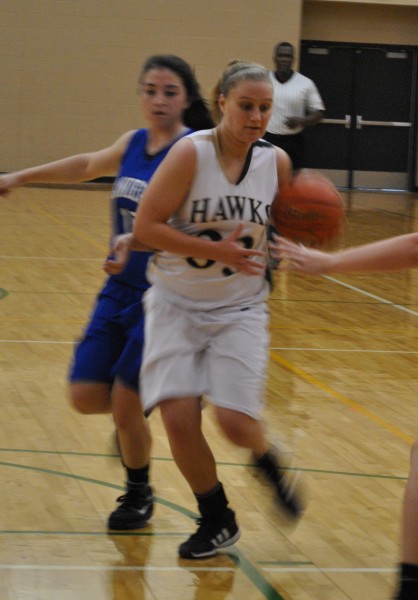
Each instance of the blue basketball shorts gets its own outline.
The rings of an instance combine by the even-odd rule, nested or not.
[[[69,370],[69,379],[71,383],[79,382],[104,383],[112,384],[116,378],[128,387],[136,391],[139,391],[139,373],[141,365],[144,336],[144,314],[142,304],[143,291],[116,283],[112,285],[108,283],[104,289],[98,296],[89,322],[81,340],[76,344],[72,363]]]

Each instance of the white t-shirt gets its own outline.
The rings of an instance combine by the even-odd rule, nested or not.
[[[303,125],[292,129],[285,125],[286,118],[291,117],[304,117],[309,113],[319,110],[325,110],[324,104],[317,88],[313,81],[295,70],[290,78],[284,83],[280,83],[277,79],[273,71],[270,71],[270,76],[273,86],[273,111],[267,127],[268,132],[278,135],[293,135],[299,133],[303,130]]]

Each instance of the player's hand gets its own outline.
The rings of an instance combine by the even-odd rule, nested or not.
[[[295,129],[297,126],[302,125],[304,124],[304,120],[302,117],[290,116],[292,117],[287,117],[285,120],[285,125],[291,129]]]
[[[241,222],[235,231],[221,241],[217,242],[218,249],[220,254],[218,260],[231,267],[235,270],[240,271],[248,275],[259,275],[265,271],[265,261],[253,260],[258,257],[265,257],[265,252],[244,247],[239,239],[245,227]]]
[[[116,275],[122,272],[126,266],[130,255],[132,239],[132,234],[123,234],[115,237],[112,244],[112,258],[107,258],[103,267],[105,272],[110,275]]]
[[[13,189],[21,184],[20,178],[19,178],[18,174],[12,173],[8,174],[0,175],[0,196],[6,196]]]
[[[279,261],[277,268],[280,271],[288,271],[314,275],[322,274],[326,272],[329,263],[331,259],[331,254],[310,248],[307,248],[301,244],[297,244],[285,238],[277,236],[273,234],[273,240],[269,245],[270,253],[273,259]]]

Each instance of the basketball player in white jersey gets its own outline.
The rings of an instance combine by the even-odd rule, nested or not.
[[[231,442],[252,451],[256,462],[273,487],[281,506],[295,519],[302,511],[301,502],[266,439],[260,415],[263,405],[263,394],[269,346],[267,300],[269,288],[265,275],[267,260],[266,226],[269,216],[269,207],[279,188],[288,182],[292,165],[285,152],[262,140],[272,110],[273,92],[268,71],[258,64],[239,62],[228,67],[221,80],[219,103],[222,119],[216,128],[187,136],[173,146],[144,193],[134,224],[133,242],[159,249],[149,263],[147,275],[152,286],[145,296],[146,322],[145,343],[141,380],[145,411],[159,406],[175,461],[195,495],[201,516],[197,531],[178,548],[182,558],[205,558],[234,543],[241,534],[218,476],[214,457],[201,429],[202,414],[199,399],[204,393],[214,406],[220,427]]]

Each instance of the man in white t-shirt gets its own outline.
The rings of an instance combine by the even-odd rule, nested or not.
[[[264,139],[281,148],[289,154],[295,170],[304,167],[304,143],[303,132],[305,127],[315,125],[322,120],[325,109],[324,104],[317,88],[312,80],[292,69],[294,58],[294,48],[289,42],[280,42],[274,47],[273,58],[276,69],[270,73],[274,91],[274,101],[273,110]]]

